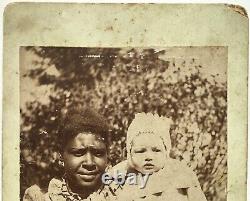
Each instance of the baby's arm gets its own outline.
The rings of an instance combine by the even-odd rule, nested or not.
[[[191,201],[207,201],[205,196],[200,186],[200,184],[198,180],[197,176],[194,171],[190,168],[186,166],[186,171],[188,176],[189,174],[189,178],[191,182],[191,186],[188,188],[187,189],[188,200]]]
[[[188,198],[188,201],[206,201],[206,198],[200,186],[197,176],[193,170],[184,163],[174,159],[169,159],[168,163],[169,165],[168,171],[173,173],[172,177],[173,179],[173,181],[176,187],[180,189],[186,189],[186,193]]]
[[[205,196],[203,192],[199,186],[194,186],[196,187],[192,187],[188,188],[187,192],[188,196],[188,200],[191,201],[207,201]]]

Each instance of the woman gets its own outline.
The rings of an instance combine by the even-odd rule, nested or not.
[[[59,179],[54,178],[50,181],[47,192],[42,192],[40,188],[36,185],[29,188],[25,191],[23,201],[66,201],[89,200],[108,200],[112,193],[107,186],[104,186],[101,180],[101,177],[108,165],[108,159],[107,155],[108,151],[108,137],[109,127],[104,118],[96,113],[89,109],[75,109],[69,110],[61,124],[59,142],[61,146],[60,155],[60,162],[64,169],[64,176]]]

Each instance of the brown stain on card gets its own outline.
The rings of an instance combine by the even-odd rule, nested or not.
[[[227,4],[226,5],[227,7],[235,12],[236,12],[247,18],[248,18],[248,16],[247,12],[245,8],[239,5]]]
[[[114,30],[113,26],[110,26],[106,27],[104,31],[113,31]]]
[[[20,18],[18,21],[17,25],[17,29],[21,32],[27,32],[27,30],[34,29],[34,27],[37,25],[33,22],[35,21],[30,17],[27,16],[27,17]]]

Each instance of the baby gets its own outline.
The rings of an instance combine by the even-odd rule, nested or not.
[[[115,189],[118,200],[125,201],[153,200],[188,201],[207,201],[201,189],[196,175],[187,166],[176,160],[169,157],[171,147],[171,143],[169,131],[170,130],[171,120],[169,119],[148,113],[140,113],[135,115],[135,117],[128,129],[127,136],[127,160],[120,163],[113,167],[112,170],[118,170],[128,175],[132,173],[138,176],[138,182],[134,182],[137,184],[141,181],[147,182],[144,186],[138,185],[131,185],[131,183],[127,182]],[[128,176],[127,179],[131,179]]]

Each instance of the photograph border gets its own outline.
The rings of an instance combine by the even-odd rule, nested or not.
[[[222,4],[185,4],[164,4],[128,4],[124,5],[118,4],[66,4],[44,3],[15,3],[6,7],[4,15],[4,61],[3,77],[4,81],[3,92],[3,199],[14,200],[19,200],[19,136],[20,130],[19,101],[20,97],[19,72],[19,46],[56,46],[79,47],[145,47],[194,46],[228,46],[228,68],[227,72],[228,96],[228,119],[227,123],[228,139],[228,182],[227,201],[240,200],[246,200],[247,135],[247,85],[248,63],[248,18]],[[134,23],[130,22],[132,18]]]

